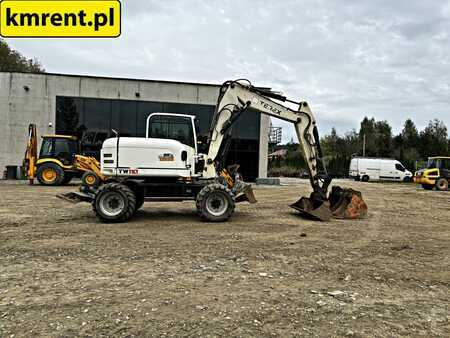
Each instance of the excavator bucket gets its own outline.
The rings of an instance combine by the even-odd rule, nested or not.
[[[362,197],[361,192],[351,189],[344,189],[338,186],[334,186],[330,195],[329,194],[330,209],[332,213],[334,218],[345,219],[356,219],[365,218],[367,215],[367,206]]]
[[[300,212],[305,217],[319,220],[323,221],[327,221],[331,218],[332,214],[330,208],[329,201],[319,201],[311,196],[310,198],[304,197],[301,198],[296,202],[291,205],[290,206]]]
[[[334,186],[330,195],[329,196],[328,201],[322,201],[314,197],[314,194],[311,194],[310,198],[303,197],[290,206],[298,211],[303,215],[307,217],[323,221],[327,221],[331,218],[346,219],[359,219],[367,216],[367,206],[362,197],[360,192],[352,189],[344,189]]]

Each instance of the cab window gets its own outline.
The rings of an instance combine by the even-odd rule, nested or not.
[[[195,147],[194,138],[194,134],[191,119],[189,118],[174,116],[168,116],[158,115],[151,118],[149,122],[149,130],[148,134],[150,138],[156,138],[171,139],[176,140],[184,144],[194,148]]]
[[[396,163],[395,166],[396,169],[403,172],[405,171],[405,168],[400,163]]]
[[[441,165],[440,167],[441,169],[445,169],[450,170],[450,159],[442,159],[441,161]]]
[[[42,143],[41,149],[40,152],[40,157],[45,158],[43,157],[48,157],[52,156],[53,152],[52,141],[52,139],[49,139],[45,138]]]

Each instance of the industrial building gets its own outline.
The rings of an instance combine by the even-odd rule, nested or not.
[[[220,85],[166,81],[70,75],[43,73],[18,73],[0,72],[0,170],[4,171],[7,166],[21,166],[26,144],[28,123],[37,123],[38,135],[49,134],[60,134],[77,135],[82,141],[82,148],[94,153],[98,152],[105,138],[112,136],[112,129],[117,130],[121,136],[145,136],[146,117],[153,112],[165,112],[189,114],[197,117],[201,134],[206,135],[214,112]],[[244,179],[250,181],[267,176],[267,152],[270,121],[269,117],[249,111],[241,116],[238,124],[233,127],[233,135],[227,163],[240,163]]]

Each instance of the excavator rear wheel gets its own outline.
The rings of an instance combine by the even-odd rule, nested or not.
[[[38,167],[36,175],[38,180],[42,185],[51,186],[57,186],[62,185],[65,179],[65,173],[63,169],[59,165],[52,163],[44,163]]]
[[[116,183],[108,183],[103,185],[98,189],[92,202],[93,210],[102,223],[115,223],[124,222],[130,219],[134,214],[136,207],[136,197],[132,190],[124,184]]]
[[[202,220],[212,222],[220,222],[225,221],[233,214],[235,207],[235,198],[230,189],[219,183],[214,183],[205,186],[198,194],[196,200],[197,211]]]

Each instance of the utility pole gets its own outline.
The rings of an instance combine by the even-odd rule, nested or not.
[[[363,157],[365,157],[366,140],[366,135],[364,132],[363,137]]]

